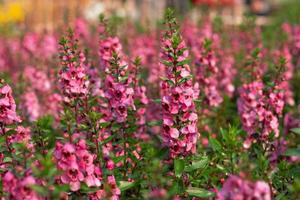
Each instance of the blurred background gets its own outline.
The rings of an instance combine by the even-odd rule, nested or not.
[[[300,8],[299,0],[0,0],[0,34],[10,33],[21,30],[38,32],[47,31],[52,31],[58,28],[69,26],[76,18],[80,17],[92,23],[97,22],[99,14],[104,14],[107,16],[114,16],[137,23],[144,27],[153,28],[157,27],[157,22],[162,16],[166,7],[174,7],[182,16],[189,15],[189,17],[195,20],[202,16],[208,16],[210,17],[221,16],[224,23],[229,24],[241,24],[244,14],[254,14],[257,18],[256,23],[263,25],[269,23],[272,18],[273,14],[277,12],[277,16],[283,16],[288,17],[291,11],[298,12]],[[282,15],[278,14],[279,11]],[[282,9],[284,7],[287,9]]]

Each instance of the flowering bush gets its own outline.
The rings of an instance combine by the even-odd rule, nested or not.
[[[205,18],[198,25],[187,19],[181,23],[177,21],[172,10],[167,10],[162,29],[141,33],[131,28],[116,32],[114,23],[101,17],[100,23],[96,27],[79,18],[75,21],[74,30],[68,30],[66,36],[59,40],[56,35],[64,33],[42,34],[25,32],[22,38],[0,38],[0,68],[1,72],[0,95],[0,199],[31,199],[35,200],[62,199],[170,199],[263,200],[300,198],[300,152],[299,148],[300,118],[299,26],[286,23],[279,27],[278,31],[285,36],[272,45],[265,37],[266,30],[252,24],[233,28]]]

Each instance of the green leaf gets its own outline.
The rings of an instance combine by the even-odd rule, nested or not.
[[[169,195],[174,196],[172,195],[179,194],[180,194],[184,192],[184,186],[182,181],[178,179],[173,182],[171,188],[167,191],[169,191]]]
[[[120,156],[112,158],[113,162],[116,164],[124,160],[125,158],[125,156]]]
[[[165,77],[160,77],[161,80],[166,81],[171,85],[175,85],[175,83],[171,80]]]
[[[261,51],[261,49],[259,48],[255,48],[252,52],[251,54],[253,58],[257,59],[258,56]]]
[[[95,122],[101,118],[101,114],[97,112],[93,111],[92,110],[89,114],[90,119],[94,122]]]
[[[292,131],[291,132],[295,133],[299,135],[300,135],[300,128],[294,128],[290,130]]]
[[[105,128],[109,126],[111,123],[112,122],[101,122],[103,123],[99,123],[99,124],[101,128]]]
[[[105,139],[98,144],[103,145],[109,142],[115,138],[115,134],[113,135],[112,135]]]
[[[192,77],[192,75],[190,75],[186,77],[179,80],[178,83],[179,84],[181,84],[187,81],[188,79],[189,81]]]
[[[211,146],[213,149],[213,150],[217,151],[221,151],[222,149],[222,147],[218,140],[217,140],[214,138],[209,138],[209,142]]]
[[[193,161],[191,165],[185,167],[185,171],[188,172],[190,172],[197,169],[204,169],[207,165],[209,161],[207,157],[203,157],[202,159],[197,161]]]
[[[160,103],[161,101],[161,99],[153,99],[152,101],[156,103]]]
[[[135,182],[121,181],[119,183],[119,188],[121,191],[122,192],[131,188],[135,186]]]
[[[39,194],[46,194],[47,192],[46,188],[42,186],[36,185],[30,185],[30,189],[31,188],[36,192]]]
[[[174,168],[176,177],[181,177],[182,173],[184,170],[184,168],[185,164],[183,159],[178,159],[174,160]]]
[[[82,185],[81,183],[80,190],[82,193],[86,193],[86,194],[95,192],[100,189],[96,187],[89,187],[85,184],[83,183]]]
[[[191,196],[192,196],[200,198],[206,198],[213,197],[214,195],[214,193],[204,189],[194,187],[190,187],[185,191]]]
[[[289,156],[300,156],[300,148],[290,148],[289,150],[288,148],[284,155]]]
[[[177,66],[178,64],[178,66],[182,66],[186,64],[189,64],[190,62],[190,60],[189,59],[185,59],[185,60],[178,62]]]
[[[173,63],[168,61],[162,60],[161,63],[167,66],[173,66]]]
[[[162,125],[162,121],[160,120],[158,121],[149,121],[147,124],[147,126],[151,127],[155,126],[159,126]]]

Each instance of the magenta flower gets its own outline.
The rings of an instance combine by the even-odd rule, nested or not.
[[[59,121],[60,115],[63,109],[62,108],[62,104],[61,104],[63,99],[62,96],[56,93],[52,93],[46,97],[46,101],[48,102],[46,106],[46,113],[50,114],[57,120],[55,121]]]
[[[31,188],[32,185],[36,185],[37,183],[36,179],[30,175],[25,174],[25,176],[23,177],[16,177],[12,172],[8,171],[3,175],[2,179],[3,183],[3,190],[9,194],[9,199],[24,200],[41,200],[45,198],[43,198],[38,196],[35,191]]]
[[[9,85],[0,85],[0,123],[6,124],[7,125],[12,124],[16,122],[21,122],[21,120],[19,116],[17,115],[16,110],[16,106],[15,101],[12,95],[12,91]]]
[[[280,115],[283,109],[284,104],[283,95],[281,91],[272,90],[267,92],[264,91],[265,87],[263,83],[259,81],[255,81],[249,84],[244,84],[239,90],[240,97],[238,100],[238,111],[242,120],[243,128],[248,134],[248,138],[244,143],[244,148],[249,148],[255,139],[259,139],[263,141],[267,140],[269,135],[273,132],[277,138],[279,135],[279,128],[278,115]],[[257,134],[259,136],[253,136]]]
[[[29,127],[17,126],[16,130],[15,128],[16,133],[12,134],[14,135],[9,136],[8,141],[9,144],[19,143],[23,143],[27,148],[28,150],[33,149],[33,145],[31,139],[31,131]]]
[[[192,48],[192,50],[195,56],[195,61],[194,63],[196,67],[196,79],[198,83],[199,81],[200,88],[204,93],[204,97],[208,103],[209,106],[216,107],[220,105],[223,101],[223,98],[219,90],[219,81],[218,77],[221,75],[218,67],[217,66],[217,58],[214,51],[209,49],[204,48],[204,42],[201,43],[203,44],[199,44]]]
[[[35,92],[33,91],[27,91],[23,96],[22,101],[23,99],[23,106],[27,114],[30,121],[35,121],[40,117],[42,112],[38,98]]]
[[[35,67],[27,66],[24,71],[24,78],[29,81],[31,88],[35,89],[40,92],[48,92],[51,88],[51,83],[46,74],[46,73],[41,70],[36,69]]]
[[[107,75],[105,81],[105,88],[104,92],[105,96],[108,101],[108,107],[111,112],[113,118],[118,122],[125,122],[127,117],[127,113],[129,108],[135,109],[133,100],[134,90],[130,85],[131,79],[126,77],[128,71],[128,66],[126,62],[122,58],[115,54],[111,60],[111,66],[106,68]]]
[[[63,175],[59,176],[60,181],[65,184],[69,184],[72,191],[78,191],[80,188],[81,182],[85,182],[88,187],[99,187],[101,184],[101,172],[99,168],[94,165],[95,159],[96,161],[96,156],[92,154],[88,151],[84,140],[80,139],[76,145],[70,143],[62,144],[59,142],[56,143],[56,148],[54,154],[55,158],[56,158],[58,170],[59,169],[63,171]]]
[[[237,176],[231,175],[225,182],[222,188],[217,194],[216,200],[243,200],[247,199],[266,200],[271,200],[271,190],[268,184],[267,183],[262,181],[252,182],[243,179]]]
[[[41,52],[41,56],[49,59],[57,53],[58,49],[57,43],[57,39],[53,35],[49,34],[45,35],[44,36],[40,44]]]
[[[119,55],[120,57],[122,54],[122,46],[120,42],[118,37],[109,37],[105,39],[100,41],[99,46],[99,54],[98,52],[100,59],[100,68],[104,70],[105,69],[110,66],[110,61],[112,57],[113,53],[115,53]]]
[[[77,51],[75,43],[76,42],[71,33],[69,37],[70,38],[62,40],[61,45],[61,58],[62,68],[59,73],[59,81],[64,94],[67,98],[82,97],[88,93],[88,86],[89,82],[86,79],[86,70],[84,62],[85,62],[85,55],[81,52]]]
[[[171,30],[166,33],[165,37],[162,42],[163,46],[162,58],[167,72],[166,80],[162,84],[161,88],[163,92],[162,100],[163,118],[163,126],[162,135],[165,145],[169,147],[171,157],[185,156],[196,152],[196,144],[198,136],[197,123],[198,118],[195,109],[194,101],[198,96],[197,90],[193,85],[190,69],[186,61],[189,54],[181,37],[175,30]],[[177,43],[173,42],[177,39]]]

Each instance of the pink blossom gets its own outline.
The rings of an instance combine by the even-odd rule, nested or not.
[[[67,41],[61,45],[62,57],[61,55],[62,66],[63,66],[59,73],[59,81],[64,94],[69,98],[80,97],[85,96],[88,92],[88,86],[89,82],[86,79],[86,70],[84,62],[85,62],[85,56],[82,52],[78,52],[73,44],[75,39],[74,39],[72,35],[67,40]],[[75,59],[76,61],[73,60]]]
[[[223,98],[219,90],[219,82],[218,77],[221,76],[219,69],[217,66],[217,58],[214,51],[212,50],[206,50],[201,43],[198,43],[197,45],[192,48],[192,50],[195,56],[195,60],[194,63],[196,67],[196,80],[199,82],[200,88],[204,93],[204,96],[209,106],[216,107],[220,105],[223,101]],[[223,76],[222,79],[224,78]]]
[[[105,39],[100,41],[99,46],[99,51],[100,63],[101,69],[106,69],[108,66],[109,68],[109,63],[112,57],[113,53],[119,54],[121,57],[122,51],[122,46],[120,42],[118,37],[109,37]]]
[[[33,145],[31,139],[31,132],[29,127],[18,126],[15,131],[17,131],[14,134],[9,137],[9,144],[18,143],[23,143],[28,149],[32,149],[33,147]]]
[[[225,182],[222,188],[217,194],[216,200],[221,200],[228,200],[226,199],[235,200],[253,199],[262,200],[271,200],[271,191],[269,185],[265,182],[262,181],[252,182],[243,179],[237,176],[231,175]]]
[[[163,126],[162,135],[164,144],[170,148],[171,157],[184,156],[196,152],[196,143],[198,135],[198,131],[196,126],[197,122],[197,117],[196,117],[194,101],[198,96],[196,87],[194,87],[190,76],[190,67],[186,64],[176,64],[178,65],[165,66],[167,73],[166,81],[163,82],[161,86],[162,91]],[[175,48],[171,41],[172,33],[167,32],[163,42],[162,40],[163,46],[162,59],[170,63],[178,63],[180,62],[170,55],[175,53],[182,52],[177,58],[182,61],[186,60],[189,53],[185,48],[185,44],[180,37],[181,42]],[[169,83],[173,81],[173,85]]]
[[[16,177],[12,172],[8,171],[3,176],[3,190],[9,194],[9,199],[22,200],[40,200],[45,199],[40,197],[36,194],[36,193],[30,186],[38,184],[35,178],[30,175],[27,175],[27,174],[23,177]]]
[[[264,84],[259,81],[255,81],[249,84],[245,84],[239,89],[240,97],[238,100],[238,111],[242,120],[243,128],[248,134],[248,137],[244,144],[245,148],[249,148],[251,144],[255,139],[259,139],[265,141],[272,132],[275,134],[275,138],[279,136],[279,128],[278,115],[280,115],[283,109],[284,103],[283,98],[283,94],[279,91],[271,90],[273,91],[264,92]],[[258,138],[253,137],[258,133]]]
[[[41,56],[45,57],[46,58],[50,58],[56,54],[58,50],[57,41],[57,40],[53,35],[49,34],[45,35],[44,36],[40,44],[41,50]]]
[[[36,121],[41,115],[41,109],[39,101],[37,96],[35,92],[33,91],[27,91],[23,96],[23,106],[27,114],[30,121]]]
[[[51,89],[51,85],[50,81],[47,76],[46,73],[41,70],[36,69],[35,67],[27,66],[24,71],[24,78],[29,81],[31,88],[35,89],[41,92],[46,92],[50,90]]]
[[[16,110],[16,106],[15,101],[12,95],[12,91],[9,85],[0,85],[0,122],[4,124],[11,124],[17,122],[21,122],[21,120],[19,116],[17,115]]]
[[[99,187],[101,184],[101,173],[100,169],[95,166],[94,163],[96,159],[96,156],[92,154],[86,149],[87,147],[84,140],[80,139],[76,145],[70,143],[62,144],[60,142],[56,143],[56,148],[54,153],[57,163],[58,169],[62,170],[64,174],[59,177],[62,183],[69,184],[72,191],[76,191],[80,189],[81,182],[85,182],[89,187]]]

